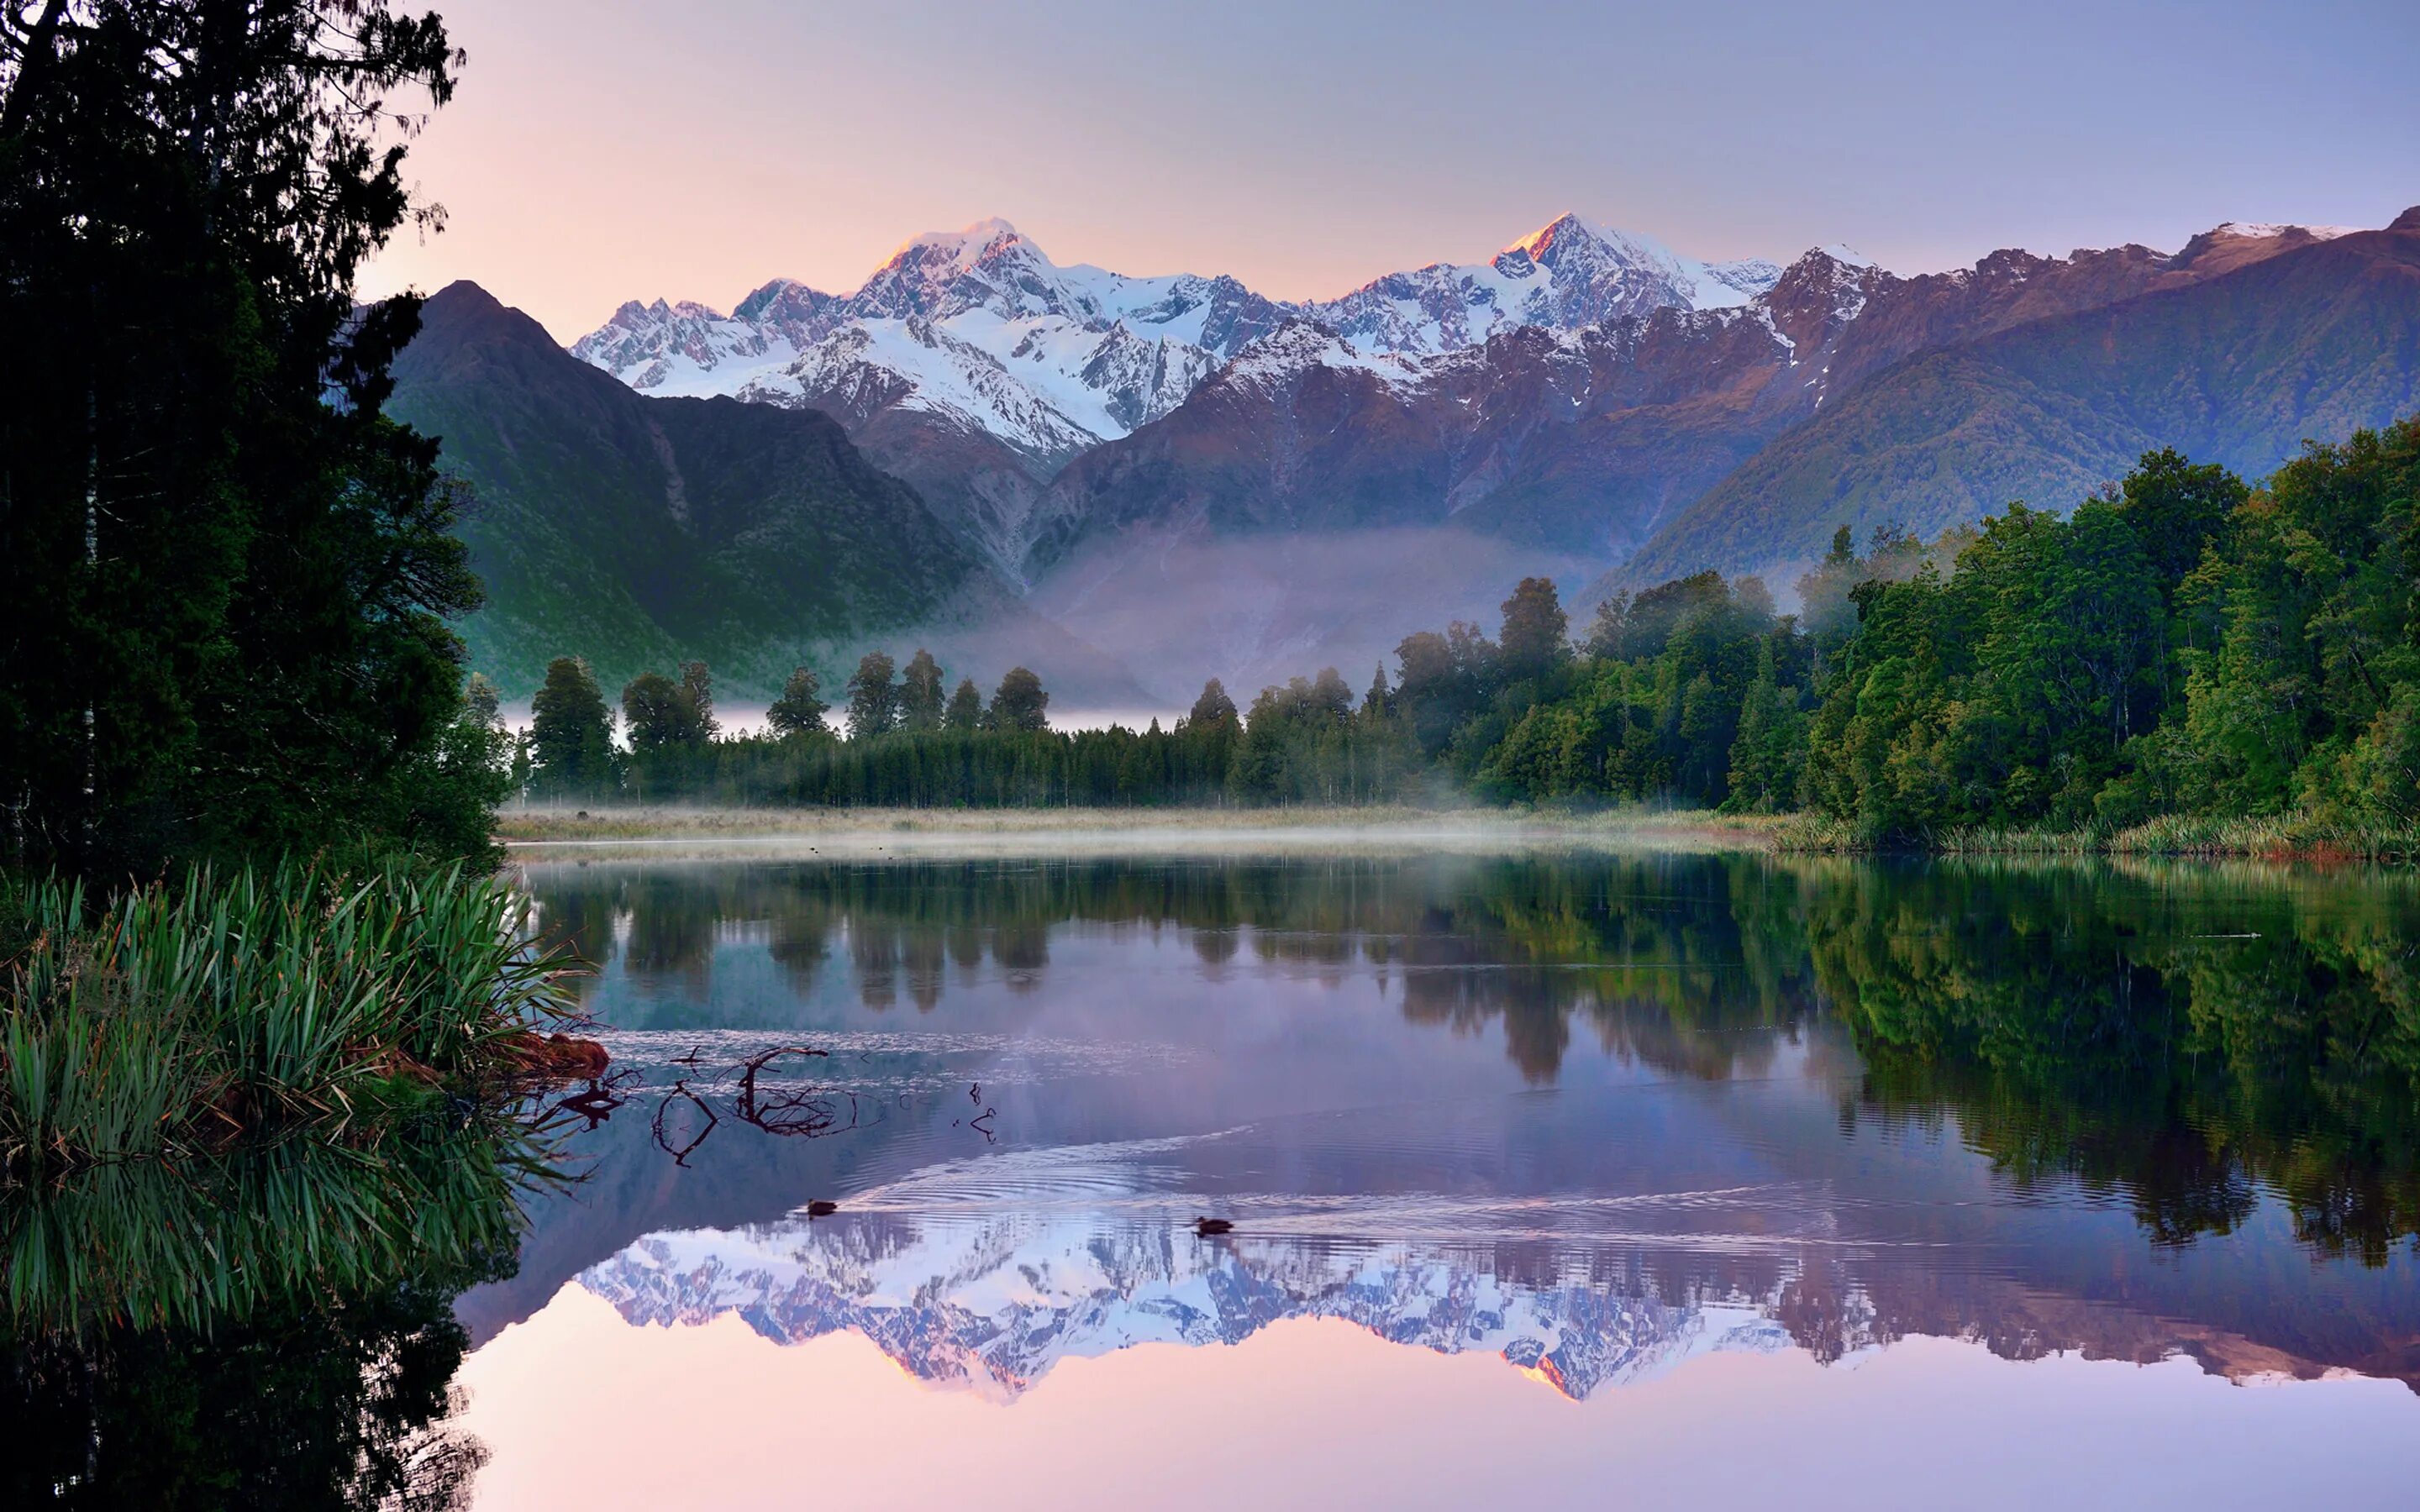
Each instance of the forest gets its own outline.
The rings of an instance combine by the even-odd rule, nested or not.
[[[2260,487],[2164,449],[2064,515],[2022,505],[1928,541],[1885,525],[1859,545],[1844,526],[1783,612],[1764,582],[1705,572],[1606,599],[1575,628],[1551,579],[1525,579],[1505,601],[1495,634],[1466,621],[1409,636],[1358,694],[1335,668],[1264,689],[1243,709],[1216,679],[1170,728],[1051,731],[1040,680],[1016,668],[986,701],[970,678],[954,687],[929,654],[865,656],[831,709],[812,669],[796,671],[760,734],[721,734],[705,665],[634,678],[613,709],[579,659],[554,661],[514,755],[513,788],[541,801],[954,807],[1482,802],[1575,807],[1643,804],[1800,816],[1787,833],[1815,845],[1944,847],[2141,833],[2147,825],[2184,846],[2220,824],[2398,849],[2420,815],[2420,618],[2414,614],[2420,416],[2334,444],[2313,443]]]

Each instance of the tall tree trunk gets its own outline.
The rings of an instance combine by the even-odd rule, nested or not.
[[[47,75],[54,63],[57,30],[66,8],[65,0],[48,0],[29,33],[18,71],[5,106],[0,108],[0,137],[12,136],[23,129],[37,100],[47,84]]]

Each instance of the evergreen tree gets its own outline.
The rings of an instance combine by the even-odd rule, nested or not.
[[[1390,712],[1391,698],[1385,669],[1382,662],[1374,671],[1373,681],[1363,699],[1361,712],[1365,718],[1374,720],[1383,717]]]
[[[982,725],[984,708],[980,692],[972,678],[963,678],[950,698],[944,716],[945,728],[957,732],[973,732]]]
[[[1040,732],[1047,728],[1047,712],[1049,697],[1035,673],[1022,666],[1013,668],[1001,678],[985,717],[990,728],[1004,731]]]
[[[1340,720],[1349,717],[1354,707],[1354,700],[1349,687],[1335,667],[1327,667],[1321,670],[1310,686],[1308,699],[1310,706],[1320,714]]]
[[[896,726],[898,715],[898,688],[894,679],[894,662],[886,653],[867,652],[847,683],[849,701],[846,720],[850,739],[864,739],[890,732]]]
[[[686,743],[690,721],[682,687],[658,672],[645,671],[627,684],[621,695],[624,732],[633,752],[642,754]]]
[[[1544,676],[1569,657],[1566,637],[1568,622],[1553,580],[1543,577],[1525,578],[1501,606],[1502,621],[1498,645],[1504,677],[1509,681],[1521,681]]]
[[[1187,724],[1196,729],[1205,729],[1212,726],[1236,727],[1240,722],[1237,709],[1219,679],[1208,679],[1187,716]]]
[[[918,649],[901,676],[899,698],[900,727],[910,732],[924,733],[941,729],[945,714],[943,671],[927,650]]]
[[[812,669],[802,666],[794,670],[785,683],[782,696],[768,708],[768,723],[776,735],[782,737],[826,731],[824,717],[830,705],[819,697],[819,678]]]
[[[0,74],[0,350],[47,355],[0,371],[0,453],[8,460],[0,557],[0,851],[88,869],[151,865],[168,854],[325,843],[378,827],[404,846],[486,829],[477,814],[435,816],[469,790],[444,777],[461,723],[460,645],[443,623],[478,604],[432,442],[380,418],[393,355],[417,330],[416,300],[355,308],[353,279],[361,261],[414,216],[396,140],[410,95],[443,105],[459,62],[436,18],[398,14],[383,0],[288,0],[239,7],[209,0],[44,4],[31,26],[11,8]]]
[[[598,687],[583,659],[558,656],[550,663],[544,682],[533,699],[531,737],[535,789],[550,796],[597,797],[609,791],[613,779],[610,715]]]

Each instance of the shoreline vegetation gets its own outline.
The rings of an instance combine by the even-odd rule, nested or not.
[[[194,869],[179,879],[105,898],[69,879],[0,883],[0,1182],[39,1178],[95,1165],[224,1153],[244,1143],[299,1132],[358,1145],[431,1111],[502,1106],[535,1080],[597,1070],[601,1048],[546,1031],[577,1020],[572,957],[536,947],[531,901],[504,877],[459,864],[437,871],[391,862],[354,875],[312,861],[261,868]]]
[[[1899,851],[1937,857],[1996,856],[2127,856],[2258,860],[2298,863],[2347,862],[2409,864],[2420,860],[2420,828],[2371,827],[2325,821],[2304,813],[2229,818],[2171,814],[2122,828],[2090,825],[2066,829],[2045,826],[1962,826],[1896,847],[1876,845],[1845,822],[1793,814],[1772,830],[1776,847],[1786,854],[1873,855]]]

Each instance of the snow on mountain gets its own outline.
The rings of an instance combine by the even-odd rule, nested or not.
[[[1004,220],[985,220],[957,232],[927,233],[904,243],[855,293],[836,297],[784,279],[763,285],[728,316],[696,303],[628,303],[571,350],[645,393],[666,395],[732,394],[757,401],[830,409],[860,424],[884,408],[928,412],[942,424],[1005,441],[1045,475],[1074,454],[1166,415],[1221,364],[1294,317],[1313,321],[1361,358],[1414,358],[1466,350],[1521,325],[1568,332],[1663,308],[1701,311],[1744,307],[1774,286],[1784,270],[1767,261],[1710,264],[1681,256],[1650,238],[1607,229],[1566,214],[1481,265],[1440,264],[1385,277],[1338,300],[1280,305],[1227,278],[1183,274],[1136,278],[1084,265],[1060,268]],[[1399,378],[1409,369],[1381,363],[1370,370]]]
[[[1403,387],[1419,383],[1425,369],[1416,358],[1383,351],[1374,353],[1352,342],[1335,329],[1306,318],[1291,318],[1276,331],[1249,344],[1219,373],[1220,382],[1242,387],[1266,386],[1290,380],[1307,368],[1321,367],[1369,373],[1389,386]]]
[[[2362,228],[2337,225],[2300,225],[2286,224],[2227,222],[2214,228],[2214,234],[2261,239],[2303,236],[2314,240],[2327,240],[2354,233]]]
[[[886,407],[926,411],[947,424],[1003,440],[1046,471],[1078,450],[1123,435],[1174,408],[1224,358],[1276,323],[1280,311],[1232,279],[1182,274],[1139,279],[1087,266],[1059,268],[1006,222],[989,219],[957,232],[924,234],[901,246],[853,295],[832,296],[786,280],[766,285],[727,316],[697,304],[625,304],[604,327],[573,345],[574,354],[652,394],[732,394],[762,402],[832,409],[859,423]]]
[[[861,1333],[918,1379],[1006,1400],[1028,1389],[1063,1358],[1099,1356],[1143,1342],[1238,1343],[1275,1320],[1298,1318],[1346,1319],[1392,1342],[1450,1353],[1490,1352],[1575,1399],[1611,1384],[1658,1377],[1696,1355],[1720,1350],[1778,1351],[1792,1347],[1792,1334],[1755,1298],[1667,1300],[1653,1291],[1609,1288],[1586,1277],[1529,1281],[1499,1273],[1463,1254],[1403,1242],[1342,1248],[1277,1241],[1208,1244],[1165,1227],[1106,1230],[1084,1217],[920,1222],[870,1215],[851,1220],[654,1234],[580,1275],[580,1284],[634,1324],[694,1325],[729,1312],[775,1343],[797,1343],[848,1329]]]
[[[1529,324],[1566,332],[1661,308],[1705,310],[1743,306],[1773,285],[1783,270],[1764,260],[1710,264],[1681,256],[1651,238],[1601,227],[1568,213],[1508,247],[1484,265],[1440,264],[1386,276],[1340,299],[1303,305],[1301,313],[1334,328],[1362,350],[1427,355],[1476,346],[1501,331]]]

